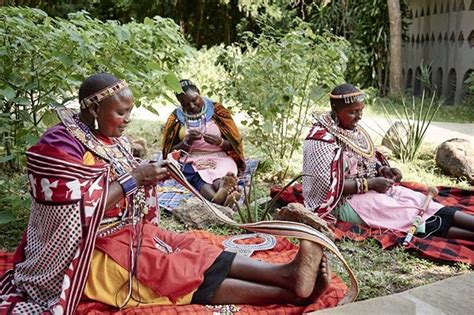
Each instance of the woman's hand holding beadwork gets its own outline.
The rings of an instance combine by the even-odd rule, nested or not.
[[[373,190],[378,192],[380,193],[384,193],[388,191],[393,185],[394,181],[391,179],[383,177],[375,177],[377,178],[372,178],[368,179],[368,186],[369,190]]]
[[[169,178],[170,174],[166,166],[167,162],[163,161],[164,162],[154,162],[140,165],[131,172],[131,174],[137,183],[137,186],[146,186],[155,185],[158,181],[162,181]]]
[[[223,138],[217,135],[209,134],[204,134],[203,136],[205,141],[210,144],[218,146],[222,146],[223,142]]]
[[[187,134],[183,142],[184,142],[188,145],[192,145],[194,141],[201,139],[203,135],[197,130],[193,129],[189,129]]]
[[[393,180],[395,182],[400,182],[402,178],[402,175],[400,170],[396,168],[391,168],[387,166],[382,166],[379,170],[379,175],[385,178]]]

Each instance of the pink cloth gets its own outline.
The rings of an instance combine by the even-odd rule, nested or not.
[[[371,227],[376,228],[395,230],[406,232],[413,223],[414,219],[417,215],[427,196],[423,194],[401,186],[394,186],[385,194],[372,191],[362,194],[352,195],[347,201],[350,205],[367,225]],[[431,201],[422,218],[423,222],[444,206],[439,203]]]
[[[390,190],[385,193],[379,193],[375,191],[370,191],[364,194],[356,194],[349,197],[347,201],[354,210],[369,227],[394,230],[406,232],[412,226],[414,219],[418,214],[426,198],[424,194],[412,190],[401,186],[393,186]],[[358,164],[357,155],[351,151],[344,151],[344,157],[346,164],[346,175],[355,175],[358,171]],[[431,201],[427,209],[422,217],[423,222],[444,206],[439,203]]]
[[[186,163],[193,162],[193,167],[205,182],[211,184],[217,179],[224,177],[229,171],[235,175],[238,174],[237,166],[234,160],[224,152],[220,146],[210,144],[204,141],[204,138],[193,142],[188,155],[180,161]],[[216,135],[222,137],[221,133],[218,127],[212,119],[211,121],[207,122],[204,132],[208,134]]]

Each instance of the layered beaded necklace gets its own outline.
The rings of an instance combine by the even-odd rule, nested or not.
[[[332,134],[334,135],[343,146],[348,148],[354,152],[368,159],[372,159],[375,155],[375,151],[373,142],[365,129],[358,125],[354,131],[347,130],[339,127],[332,117],[327,113],[320,115],[314,115],[315,119]]]
[[[314,118],[333,135],[335,136],[338,142],[345,150],[348,149],[350,153],[357,161],[357,174],[351,175],[347,178],[368,178],[373,177],[377,174],[376,167],[376,163],[374,159],[375,154],[375,150],[373,142],[365,129],[359,126],[353,131],[344,129],[338,126],[330,114],[327,113],[313,116]]]
[[[119,176],[133,169],[138,166],[138,163],[128,149],[127,151],[125,140],[121,138],[114,138],[112,144],[108,145],[102,143],[94,134],[87,125],[80,120],[78,115],[69,109],[62,108],[57,110],[58,116],[69,132],[87,148],[93,152],[103,160],[111,164],[115,175]]]
[[[206,118],[206,114],[208,109],[207,106],[207,102],[204,102],[204,104],[201,109],[199,113],[194,114],[190,114],[186,112],[183,110],[184,122],[185,125],[188,130],[193,129],[197,130],[202,133],[205,133],[206,129],[207,120]]]

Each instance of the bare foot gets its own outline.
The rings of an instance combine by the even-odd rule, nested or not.
[[[240,200],[241,194],[239,191],[233,190],[235,191],[231,191],[226,198],[223,204],[223,206],[229,207]]]
[[[237,182],[237,180],[235,176],[231,173],[227,173],[220,181],[219,188],[214,197],[212,200],[214,203],[222,205],[225,201],[230,191],[236,186]]]
[[[300,248],[295,258],[292,263],[293,267],[294,291],[297,296],[301,298],[308,298],[313,292],[318,275],[320,265],[323,255],[322,249],[320,245],[307,240],[300,240]]]
[[[311,303],[317,300],[326,290],[329,286],[331,281],[331,272],[329,264],[326,255],[323,254],[316,282],[312,293],[309,298]]]
[[[323,254],[319,268],[317,277],[316,282],[314,286],[313,291],[310,296],[304,299],[296,300],[296,305],[309,305],[315,302],[320,298],[330,285],[331,279],[331,272],[328,261],[327,262],[327,257]]]

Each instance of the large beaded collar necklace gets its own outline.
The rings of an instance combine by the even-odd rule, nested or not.
[[[328,112],[323,114],[315,114],[313,117],[324,127],[332,134],[336,137],[339,142],[346,147],[365,158],[370,159],[374,158],[375,152],[374,145],[369,135],[365,129],[358,125],[353,131],[340,128]]]
[[[199,113],[195,114],[190,114],[185,112],[181,107],[177,108],[176,113],[178,120],[182,125],[186,125],[191,124],[191,125],[196,124],[200,125],[200,124],[209,122],[212,118],[214,113],[214,105],[213,107],[214,102],[206,97],[202,97],[204,104]]]
[[[111,164],[116,175],[120,175],[130,171],[138,165],[138,163],[127,148],[126,150],[127,144],[123,138],[113,138],[113,144],[109,145],[103,144],[94,134],[87,125],[80,121],[78,114],[70,109],[65,108],[61,108],[56,110],[60,119],[70,133],[87,148],[105,161]]]

